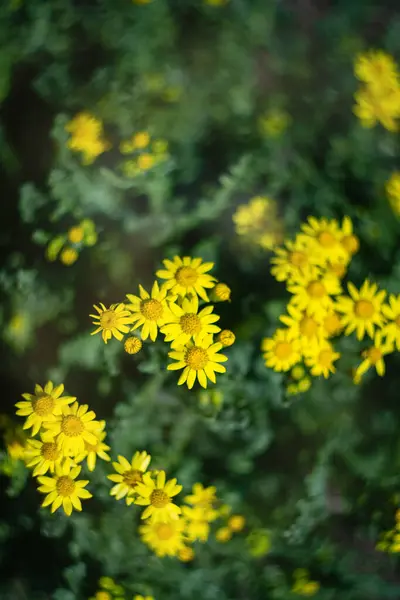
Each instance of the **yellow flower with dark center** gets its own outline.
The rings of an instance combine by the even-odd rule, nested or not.
[[[180,349],[168,353],[169,357],[177,361],[167,366],[167,370],[173,370],[184,369],[178,381],[178,386],[186,383],[188,388],[191,389],[195,383],[196,377],[203,389],[207,387],[207,378],[216,384],[216,379],[215,372],[222,373],[226,372],[226,368],[219,363],[229,360],[225,355],[219,354],[222,344],[213,342],[210,336],[195,344],[189,342],[187,346]]]
[[[223,283],[217,283],[213,289],[211,291],[210,296],[212,301],[215,302],[221,302],[230,301],[231,294],[231,290],[227,284]]]
[[[74,248],[68,247],[64,247],[60,254],[60,259],[63,264],[67,266],[70,266],[75,263],[79,256],[79,255],[76,249]]]
[[[197,505],[193,507],[183,506],[182,509],[183,518],[185,519],[185,529],[188,539],[192,542],[198,540],[205,543],[209,537],[210,527],[209,523],[215,520],[218,516],[218,512],[210,508]]]
[[[44,435],[46,441],[56,440],[64,455],[75,457],[80,455],[85,452],[85,443],[96,446],[98,439],[95,433],[102,430],[102,424],[95,420],[96,414],[92,411],[88,411],[88,405],[79,405],[77,401],[70,406],[64,406],[62,409],[62,414],[57,416],[55,421],[47,422],[43,424],[47,431]]]
[[[125,340],[124,345],[124,349],[127,353],[132,355],[137,353],[141,350],[143,345],[141,340],[138,337],[134,336],[130,336]]]
[[[299,339],[293,338],[293,334],[287,329],[277,329],[272,338],[263,338],[261,347],[266,366],[272,368],[276,371],[286,371],[290,370],[292,366],[301,360],[301,345]]]
[[[54,441],[44,441],[42,433],[41,440],[31,439],[28,440],[25,456],[26,456],[26,463],[29,468],[35,467],[33,471],[33,476],[43,475],[48,471],[54,473],[56,467],[60,465],[64,458],[63,452]]]
[[[227,524],[230,529],[235,532],[241,532],[245,525],[245,518],[241,515],[232,515],[228,520]]]
[[[382,290],[378,292],[378,286],[374,283],[370,283],[369,280],[365,280],[359,291],[350,281],[348,285],[349,296],[340,296],[336,302],[335,309],[342,314],[342,323],[345,328],[345,335],[349,335],[356,330],[357,339],[362,340],[366,333],[373,339],[375,327],[382,327],[384,323],[384,317],[382,313],[382,305],[386,295],[386,291]]]
[[[236,338],[234,333],[232,331],[228,330],[222,330],[217,337],[217,342],[220,342],[224,347],[228,347],[232,346],[235,342]]]
[[[382,334],[387,337],[387,341],[396,345],[397,350],[400,350],[400,295],[391,294],[389,298],[389,305],[382,305],[382,312],[384,316],[387,320],[387,324],[382,328]]]
[[[325,218],[318,219],[312,216],[308,217],[308,223],[304,223],[301,227],[303,233],[298,235],[299,242],[307,243],[314,242],[314,253],[318,258],[319,264],[324,265],[327,261],[336,262],[347,258],[348,253],[341,243],[342,235],[338,222],[335,219],[329,220]]]
[[[225,543],[231,539],[232,537],[232,530],[228,527],[222,527],[217,530],[215,536],[217,541],[221,543]]]
[[[110,462],[110,457],[107,453],[111,448],[103,442],[106,436],[106,432],[99,430],[94,430],[93,432],[97,440],[95,444],[91,444],[85,441],[84,448],[84,453],[76,458],[76,462],[80,462],[86,458],[88,468],[91,472],[95,470],[97,458],[98,457],[105,461]],[[101,427],[105,427],[105,422],[99,422]]]
[[[355,371],[354,378],[358,383],[361,378],[371,367],[375,367],[376,371],[379,376],[383,376],[385,373],[385,366],[384,357],[394,351],[393,343],[384,339],[381,331],[378,331],[375,335],[373,344],[362,352],[362,356],[364,360],[360,364]]]
[[[293,276],[291,282],[287,287],[288,290],[293,296],[291,303],[301,310],[306,311],[308,315],[315,315],[318,319],[325,314],[327,310],[333,309],[333,297],[341,292],[341,287],[338,278],[333,275],[320,275],[317,269],[311,268],[306,273]]]
[[[110,494],[119,500],[125,497],[128,506],[134,501],[137,485],[143,481],[143,476],[147,469],[151,460],[151,456],[145,451],[140,452],[138,450],[133,456],[130,463],[125,457],[118,455],[118,462],[113,462],[112,465],[117,474],[107,475],[107,478],[117,484],[111,489]]]
[[[63,465],[57,466],[54,477],[41,476],[37,478],[40,485],[37,490],[47,495],[42,504],[42,508],[50,505],[52,513],[62,506],[65,513],[70,516],[73,510],[82,511],[81,499],[87,499],[93,496],[88,490],[84,489],[89,482],[86,480],[75,481],[80,473],[82,467],[76,466],[71,468],[67,461]]]
[[[185,502],[191,505],[195,506],[199,506],[205,508],[211,508],[217,500],[216,495],[216,489],[213,485],[206,488],[200,483],[194,483],[192,490],[192,494],[187,495],[184,499]]]
[[[135,491],[137,495],[134,501],[137,505],[147,506],[143,512],[141,518],[146,519],[151,518],[152,523],[168,523],[179,518],[182,509],[172,502],[172,498],[178,494],[182,490],[182,485],[177,485],[177,481],[175,478],[166,482],[166,476],[165,471],[161,470],[156,477],[156,481],[154,481],[149,473],[143,474],[143,481],[137,484]]]
[[[399,76],[396,62],[391,55],[381,50],[372,50],[359,54],[356,58],[354,66],[354,71],[357,78],[365,83],[373,86],[382,85],[383,81],[387,85],[395,85],[398,81]]]
[[[386,183],[385,187],[387,196],[389,200],[390,205],[393,211],[396,216],[400,216],[400,171],[394,172]]]
[[[178,553],[177,555],[179,559],[183,562],[189,562],[193,560],[195,556],[195,554],[192,548],[188,546],[184,546]]]
[[[294,241],[286,240],[283,247],[278,247],[274,249],[274,255],[270,261],[273,266],[271,269],[271,273],[277,281],[291,280],[292,276],[302,272],[318,262],[314,247],[310,238],[302,238],[300,242],[298,236]]]
[[[164,288],[160,289],[157,282],[154,283],[150,294],[139,284],[139,297],[128,293],[127,297],[130,302],[127,306],[131,313],[132,317],[132,331],[142,326],[141,333],[142,340],[146,340],[149,336],[152,341],[156,340],[158,332],[158,328],[163,326],[173,318],[171,314],[170,305],[175,299],[175,297],[168,296],[168,291]]]
[[[32,428],[32,436],[35,436],[45,422],[55,422],[65,406],[75,401],[76,397],[62,396],[64,389],[63,383],[55,387],[51,381],[45,384],[44,388],[37,384],[35,386],[34,395],[28,393],[22,394],[24,400],[16,404],[17,410],[16,415],[27,417],[23,429],[27,429]]]
[[[81,242],[83,240],[84,236],[84,229],[80,226],[75,226],[71,228],[70,228],[68,232],[68,237],[69,241],[76,244]]]
[[[293,304],[289,303],[287,306],[288,315],[283,315],[278,318],[286,325],[291,333],[293,338],[297,338],[301,343],[302,347],[307,347],[310,342],[319,340],[324,337],[324,333],[321,321],[321,316],[317,315],[309,315],[304,311],[300,310]]]
[[[121,341],[123,338],[123,334],[129,333],[129,325],[133,322],[132,313],[128,310],[127,310],[124,304],[114,304],[107,308],[103,303],[99,303],[100,307],[93,305],[98,314],[93,314],[89,315],[93,320],[93,324],[97,327],[95,331],[91,332],[92,336],[102,331],[102,338],[105,343],[114,336],[117,340]]]
[[[184,298],[181,307],[174,303],[169,304],[172,315],[168,323],[161,328],[161,332],[165,335],[165,342],[171,342],[171,348],[175,348],[186,345],[192,339],[196,342],[203,340],[205,336],[219,332],[221,328],[213,324],[221,318],[213,312],[213,306],[208,306],[204,308],[199,312],[198,296],[194,296],[191,298]]]
[[[167,522],[149,521],[139,527],[139,531],[142,541],[148,545],[158,557],[169,556],[175,556],[185,549],[184,543],[185,539],[184,534],[184,521],[179,518]]]
[[[213,268],[214,263],[210,262],[203,263],[201,258],[182,257],[175,256],[172,261],[166,259],[162,261],[166,269],[157,270],[156,276],[167,281],[162,285],[164,289],[169,290],[173,294],[183,297],[190,295],[197,295],[207,303],[209,300],[205,288],[213,288],[216,280],[213,276],[206,273]]]
[[[327,340],[323,340],[319,343],[311,344],[305,353],[305,363],[310,369],[311,374],[316,377],[321,375],[325,378],[328,378],[336,369],[334,364],[340,357],[340,353],[336,352],[331,344]]]

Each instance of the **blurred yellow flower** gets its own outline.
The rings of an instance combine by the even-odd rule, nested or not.
[[[238,235],[241,236],[249,242],[257,244],[265,249],[269,250],[273,248],[282,241],[282,222],[277,216],[277,205],[275,201],[268,197],[257,196],[253,198],[246,204],[239,205],[232,218]]]
[[[362,358],[364,359],[359,366],[355,369],[354,378],[359,381],[363,375],[372,367],[375,367],[376,371],[379,376],[383,376],[385,373],[385,366],[384,357],[394,351],[393,343],[384,339],[382,331],[377,331],[373,340],[373,344],[362,352]]]
[[[63,264],[67,266],[70,266],[75,263],[79,256],[79,255],[76,249],[69,247],[64,247],[60,254],[60,259]]]
[[[232,537],[232,530],[228,527],[222,527],[217,530],[215,536],[217,541],[221,543],[225,543],[231,539]]]
[[[189,342],[186,346],[168,353],[169,357],[177,361],[167,366],[168,370],[184,369],[178,381],[178,386],[186,383],[188,388],[191,389],[197,379],[200,384],[203,388],[207,388],[207,378],[216,384],[216,379],[215,372],[222,373],[226,373],[226,368],[219,363],[229,360],[226,356],[219,353],[223,345],[219,343],[213,343],[212,337],[205,338],[196,344]]]
[[[214,302],[221,302],[230,301],[231,293],[231,289],[224,283],[217,283],[213,288],[210,293],[211,300]]]
[[[301,360],[301,350],[300,341],[293,336],[289,329],[277,329],[272,338],[263,338],[261,347],[266,366],[272,368],[276,371],[288,371],[295,364]]]
[[[103,131],[102,121],[87,112],[81,112],[65,125],[66,132],[70,132],[71,136],[67,143],[67,147],[76,152],[81,152],[83,156],[83,164],[91,164],[96,158],[110,147],[108,143],[102,139]]]
[[[125,457],[118,455],[118,462],[113,462],[112,465],[117,474],[108,475],[107,478],[115,484],[109,494],[119,500],[125,497],[127,505],[130,505],[134,500],[138,483],[143,482],[143,476],[147,469],[151,460],[151,456],[145,451],[140,452],[138,450],[133,456],[130,463]]]
[[[79,243],[83,240],[84,236],[84,229],[80,225],[70,228],[67,235],[70,242],[75,243]]]
[[[400,171],[395,171],[391,176],[387,182],[385,187],[387,196],[389,200],[390,205],[393,211],[396,216],[400,216]]]
[[[245,518],[241,515],[232,515],[228,520],[227,524],[230,529],[234,532],[241,532],[245,525]]]
[[[378,292],[378,287],[375,283],[371,283],[366,279],[359,290],[349,281],[348,286],[349,296],[340,296],[336,302],[335,309],[342,314],[342,323],[345,328],[345,335],[349,335],[356,330],[357,340],[362,340],[366,333],[373,339],[375,327],[382,327],[384,321],[384,317],[382,313],[382,305],[386,295],[386,291],[382,290]]]
[[[314,343],[310,343],[309,347],[305,351],[305,363],[310,369],[311,374],[316,377],[321,375],[325,378],[328,378],[335,370],[334,362],[340,358],[340,353],[336,352],[335,351],[331,343],[326,340],[322,340],[321,342],[315,341]]]

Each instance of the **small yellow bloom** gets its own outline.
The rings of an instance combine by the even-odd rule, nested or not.
[[[118,455],[118,462],[113,462],[112,465],[117,474],[108,475],[107,478],[115,484],[110,492],[110,496],[115,496],[116,500],[120,500],[125,496],[127,505],[129,505],[134,501],[138,483],[143,483],[143,476],[147,469],[151,460],[151,456],[145,451],[140,452],[138,450],[133,456],[130,463],[125,457]]]
[[[183,562],[189,562],[193,560],[195,556],[195,554],[193,550],[190,546],[184,546],[178,553],[178,558]]]
[[[83,240],[84,236],[84,231],[82,227],[80,226],[75,226],[71,228],[70,228],[68,232],[68,237],[69,241],[76,244],[81,242]]]
[[[154,481],[149,473],[143,474],[143,481],[138,483],[135,489],[137,496],[134,501],[138,505],[147,506],[143,512],[141,518],[146,519],[151,518],[151,523],[167,523],[178,519],[182,509],[172,502],[172,498],[181,492],[182,486],[177,484],[175,478],[166,482],[166,476],[165,471],[159,471],[156,477],[156,481]]]
[[[305,352],[305,360],[306,364],[310,369],[311,374],[316,377],[321,375],[325,378],[328,378],[335,370],[334,362],[340,358],[340,353],[336,352],[331,344],[326,340],[324,340],[319,343],[310,344],[309,348]]]
[[[158,332],[158,328],[160,328],[172,319],[169,301],[173,302],[175,298],[168,295],[168,291],[164,288],[160,289],[158,283],[154,282],[150,295],[140,284],[139,287],[139,296],[127,294],[127,297],[130,303],[126,307],[131,313],[132,331],[140,327],[142,340],[146,340],[149,336],[152,341],[156,340]]]
[[[173,261],[166,259],[162,261],[166,269],[157,270],[156,276],[164,280],[166,280],[162,287],[169,290],[171,294],[176,294],[182,297],[197,295],[207,303],[209,300],[205,288],[214,288],[216,278],[206,273],[213,268],[214,263],[210,262],[203,263],[201,258],[182,257],[174,256]]]
[[[171,348],[174,349],[186,345],[192,338],[195,344],[212,334],[220,332],[220,327],[214,324],[221,318],[213,312],[213,306],[208,306],[199,311],[199,304],[197,295],[190,298],[184,298],[180,306],[174,303],[170,303],[169,308],[172,314],[165,325],[161,327],[161,331],[165,336],[165,342],[171,342]]]
[[[182,509],[182,513],[186,523],[185,528],[188,539],[192,542],[198,540],[202,542],[206,542],[209,536],[210,527],[209,523],[215,520],[218,516],[218,512],[211,508],[198,505],[193,507],[183,506]]]
[[[217,283],[213,289],[212,290],[210,294],[212,301],[216,302],[220,301],[221,302],[230,301],[231,293],[231,289],[224,283]]]
[[[386,290],[378,291],[378,286],[374,283],[370,283],[369,280],[365,280],[359,291],[350,281],[348,285],[349,296],[340,296],[336,302],[335,309],[342,314],[342,324],[345,328],[345,335],[349,335],[356,330],[357,340],[362,340],[366,334],[373,338],[374,336],[375,327],[382,327],[384,321],[384,317],[382,313],[382,305],[386,295]]]
[[[75,116],[72,120],[68,122],[65,128],[71,135],[70,139],[68,140],[67,145],[71,150],[83,153],[83,164],[91,164],[96,158],[110,147],[102,138],[103,133],[102,122],[87,112],[81,112]]]
[[[137,159],[137,165],[140,171],[146,171],[150,169],[154,166],[155,162],[155,156],[149,153],[142,153]]]
[[[246,539],[247,544],[249,549],[249,553],[256,558],[264,556],[270,551],[271,547],[271,543],[270,536],[267,530],[257,529],[252,531]]]
[[[307,223],[301,225],[302,233],[298,235],[299,242],[314,244],[314,251],[319,260],[319,264],[323,265],[329,262],[338,262],[341,260],[346,260],[348,253],[341,242],[343,235],[338,223],[335,219],[329,220],[325,218],[318,219],[310,215]]]
[[[98,314],[94,314],[88,315],[93,319],[93,323],[96,327],[95,331],[91,332],[91,335],[95,335],[101,331],[103,341],[107,344],[108,340],[114,336],[117,340],[121,341],[123,338],[123,334],[129,333],[129,326],[133,321],[133,317],[130,311],[126,309],[125,304],[117,304],[111,305],[108,309],[103,303],[99,303],[100,307],[93,305]]]
[[[111,448],[103,442],[107,434],[103,431],[96,431],[93,432],[97,439],[96,444],[91,444],[85,441],[85,448],[83,454],[76,458],[76,462],[80,462],[86,458],[88,469],[91,472],[95,470],[97,458],[98,457],[107,462],[111,460],[109,455],[107,453]],[[104,426],[106,422],[102,421],[100,425]]]
[[[227,526],[234,532],[239,532],[244,528],[245,524],[245,518],[241,515],[232,515],[228,520]]]
[[[223,346],[228,347],[234,344],[236,338],[234,333],[232,331],[228,330],[222,330],[217,337],[217,342],[220,342]]]
[[[239,205],[232,218],[238,235],[243,237],[249,242],[257,244],[265,249],[270,250],[282,241],[282,224],[277,215],[277,204],[272,198],[258,196],[251,199],[248,204]]]
[[[290,124],[291,120],[289,114],[285,111],[281,109],[277,108],[272,108],[263,115],[261,117],[259,120],[259,127],[261,132],[265,137],[276,138],[280,137],[287,129]]]
[[[376,371],[379,376],[383,376],[385,373],[385,369],[384,356],[393,352],[394,350],[393,343],[383,339],[382,331],[378,331],[375,335],[373,345],[372,345],[361,353],[364,360],[360,364],[355,371],[354,378],[358,381],[371,367],[375,367]]]
[[[42,476],[38,477],[39,486],[38,490],[43,493],[47,494],[42,504],[42,508],[51,505],[51,513],[55,512],[61,505],[66,514],[70,516],[73,510],[82,511],[81,498],[86,499],[91,498],[92,494],[84,488],[90,482],[82,480],[75,481],[81,470],[79,466],[71,467],[67,461],[61,466],[56,467],[56,474],[52,477]]]
[[[338,278],[333,275],[321,275],[316,268],[311,268],[303,274],[298,273],[292,276],[291,283],[288,284],[287,289],[293,296],[291,303],[302,311],[306,311],[309,316],[314,316],[318,319],[325,315],[326,311],[333,309],[334,302],[332,297],[341,293],[341,286]]]
[[[298,235],[294,241],[286,240],[283,247],[278,247],[274,249],[274,255],[270,261],[272,265],[271,273],[277,281],[290,281],[293,275],[304,272],[310,265],[318,264],[319,260],[312,239],[304,236],[300,239]]]
[[[293,367],[290,373],[291,377],[295,380],[298,381],[302,379],[305,376],[306,372],[303,366],[301,365],[297,365]]]
[[[396,121],[400,116],[400,86],[398,86],[388,89],[376,89],[369,87],[362,88],[356,92],[354,96],[356,103],[353,109],[354,114],[359,118],[363,127],[367,128],[371,128],[380,123],[383,127],[389,131],[394,132],[398,130],[398,124]]]
[[[75,263],[79,256],[78,252],[74,248],[68,247],[64,247],[60,254],[60,259],[63,264],[67,266],[70,266]]]
[[[232,530],[228,527],[222,527],[217,530],[215,536],[216,536],[216,540],[221,543],[225,543],[231,539],[232,537]]]
[[[34,467],[33,476],[45,475],[47,471],[54,473],[56,467],[61,465],[61,463],[64,459],[64,455],[60,447],[53,441],[44,441],[43,433],[41,436],[41,441],[34,439],[29,439],[27,443],[26,454],[25,453],[27,467],[31,468]]]
[[[150,142],[150,136],[147,132],[143,131],[135,134],[132,138],[132,144],[133,148],[140,149],[142,149],[148,146]]]
[[[177,362],[167,365],[168,370],[184,369],[178,381],[178,386],[186,383],[188,388],[191,389],[197,379],[202,387],[206,388],[208,379],[216,384],[216,378],[215,373],[222,373],[226,372],[226,368],[219,363],[229,360],[226,356],[219,353],[222,347],[222,343],[213,343],[211,337],[205,337],[201,342],[194,344],[190,341],[186,346],[168,353],[168,356]]]
[[[143,345],[141,340],[138,337],[134,336],[130,336],[125,340],[124,345],[124,349],[127,353],[132,355],[137,353],[141,350]]]
[[[189,504],[195,506],[199,506],[203,508],[211,508],[217,500],[216,495],[216,489],[213,485],[206,488],[200,483],[194,483],[192,490],[192,494],[188,495],[184,498],[184,501]]]
[[[391,176],[387,182],[385,187],[387,196],[389,200],[390,205],[393,211],[396,216],[400,216],[400,171],[395,171]]]
[[[264,353],[265,365],[277,371],[289,371],[293,365],[300,361],[301,357],[301,348],[300,341],[292,336],[290,330],[284,329],[277,329],[272,338],[263,338],[261,348]]]

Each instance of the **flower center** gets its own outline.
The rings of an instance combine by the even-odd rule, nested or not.
[[[185,359],[186,365],[195,370],[199,370],[203,369],[207,364],[209,360],[208,355],[206,350],[202,348],[194,346],[194,347],[188,349],[186,353]]]
[[[162,317],[163,313],[163,306],[158,300],[154,299],[147,299],[141,301],[140,310],[143,316],[148,320],[152,321],[156,321]]]
[[[312,337],[317,333],[318,329],[318,325],[316,321],[311,317],[306,316],[301,320],[300,325],[300,330],[301,334],[307,337]]]
[[[297,251],[293,251],[289,256],[289,260],[292,265],[299,268],[302,267],[306,266],[308,261],[307,259],[307,255],[305,253]]]
[[[143,480],[142,473],[141,471],[133,469],[130,469],[132,470],[126,472],[123,476],[123,481],[129,486],[133,488],[134,487]]]
[[[326,291],[325,287],[321,282],[317,281],[312,281],[307,287],[307,291],[310,296],[316,298],[321,298],[325,296],[326,295]]]
[[[66,476],[62,476],[58,478],[56,486],[58,494],[65,497],[70,495],[74,492],[75,488],[75,483],[70,477]]]
[[[73,415],[66,415],[62,420],[61,429],[66,436],[73,437],[79,436],[84,430],[84,426],[80,418]]]
[[[116,326],[117,318],[115,312],[112,310],[108,310],[103,312],[100,316],[100,324],[103,329],[111,329]]]
[[[341,242],[346,251],[350,253],[351,254],[355,254],[359,249],[359,241],[357,237],[353,235],[346,235],[348,236],[344,236]]]
[[[339,263],[331,263],[329,266],[331,272],[335,275],[341,279],[342,278],[343,278],[346,273],[347,268],[345,264],[343,263],[337,262]]]
[[[186,334],[191,335],[198,333],[201,329],[201,322],[199,317],[195,314],[184,314],[180,319],[180,323],[182,331]]]
[[[194,269],[190,267],[185,266],[178,269],[175,276],[178,283],[184,287],[188,287],[193,286],[196,282],[198,278],[198,274]]]
[[[49,395],[45,395],[39,397],[32,402],[32,407],[34,412],[38,415],[43,417],[48,415],[52,413],[55,403],[53,397]]]
[[[319,244],[325,248],[329,248],[333,247],[336,243],[336,239],[331,233],[327,231],[322,231],[318,236],[318,240]]]
[[[372,317],[374,313],[374,308],[373,304],[369,301],[365,300],[360,300],[356,302],[355,307],[355,315],[363,319],[367,319]]]
[[[278,359],[283,360],[288,358],[292,353],[292,346],[290,343],[286,342],[278,342],[275,347],[275,354]]]
[[[166,506],[170,502],[170,498],[163,490],[159,489],[155,489],[152,493],[150,497],[150,501],[152,506],[156,508],[162,508]]]
[[[174,531],[170,525],[165,523],[162,523],[157,526],[156,532],[157,536],[160,540],[166,540],[170,539],[173,535]]]
[[[379,349],[375,347],[371,347],[367,352],[367,357],[371,363],[371,364],[375,365],[381,358],[382,360],[382,353]]]
[[[53,442],[49,442],[47,443],[43,443],[42,447],[41,448],[41,454],[45,460],[53,461],[57,460],[60,455],[60,451],[57,447],[57,444]]]
[[[319,354],[318,358],[319,362],[322,367],[328,368],[332,365],[333,355],[332,351],[330,350],[322,350]]]

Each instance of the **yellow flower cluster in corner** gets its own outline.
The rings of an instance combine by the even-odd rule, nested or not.
[[[400,509],[398,509],[395,514],[395,527],[385,532],[381,536],[381,540],[376,544],[376,549],[380,551],[395,554],[400,553]]]
[[[83,247],[90,247],[96,244],[97,240],[97,234],[94,222],[89,219],[84,219],[78,224],[70,228],[66,234],[57,236],[50,241],[46,250],[46,256],[49,261],[55,261],[58,256],[60,260],[65,266],[70,266],[76,262]]]
[[[7,415],[0,415],[0,430],[4,433],[2,435],[7,454],[1,457],[0,462],[0,473],[11,477],[14,473],[18,466],[18,463],[25,460],[25,456],[27,437],[21,426],[17,426]]]
[[[129,177],[133,177],[146,172],[168,159],[169,155],[168,150],[168,143],[164,140],[151,140],[150,134],[146,131],[141,131],[134,134],[127,140],[120,143],[120,153],[128,155],[132,155],[132,157],[125,161],[122,165],[122,169],[125,176]]]
[[[381,123],[383,127],[390,131],[398,131],[398,120],[400,116],[400,82],[398,68],[392,56],[380,50],[371,50],[357,56],[354,67],[355,75],[362,83],[355,95],[356,104],[354,108],[354,113],[360,120],[363,126],[369,128],[374,127],[377,123]]]
[[[319,591],[320,587],[320,583],[314,580],[309,580],[309,572],[305,569],[298,569],[293,573],[294,581],[291,591],[296,594],[307,597],[313,596]]]
[[[71,135],[67,143],[67,147],[73,151],[82,153],[82,161],[84,165],[92,164],[99,155],[111,148],[111,146],[103,137],[103,128],[102,121],[91,114],[87,112],[81,112],[66,124],[65,129]]]
[[[206,388],[209,380],[216,384],[216,373],[223,373],[227,370],[222,364],[228,358],[219,351],[235,342],[235,335],[229,330],[222,330],[215,324],[220,318],[214,311],[214,305],[202,306],[210,301],[206,291],[211,289],[214,301],[226,301],[230,299],[230,290],[226,284],[220,283],[209,273],[214,263],[204,263],[201,258],[181,257],[175,256],[173,260],[164,259],[164,268],[156,272],[156,276],[165,282],[160,285],[156,280],[149,292],[140,285],[138,295],[127,294],[128,304],[113,304],[108,308],[103,304],[94,307],[97,313],[90,315],[96,328],[92,335],[100,332],[105,343],[113,337],[122,342],[124,334],[140,329],[140,338],[131,335],[123,342],[126,353],[135,354],[142,348],[142,340],[156,341],[159,331],[164,335],[164,341],[171,345],[168,356],[176,361],[167,366],[167,370],[183,370],[178,381],[178,385],[186,384],[190,390],[197,379],[202,388]]]
[[[95,420],[96,416],[94,412],[89,410],[87,405],[79,405],[75,397],[63,396],[64,384],[55,387],[50,380],[44,387],[37,384],[33,394],[26,393],[22,395],[24,399],[16,404],[17,415],[26,417],[23,429],[30,430],[30,437],[27,441],[24,458],[28,467],[33,469],[33,476],[38,478],[38,490],[46,495],[42,505],[44,507],[51,505],[51,513],[61,507],[69,517],[73,509],[82,511],[81,499],[93,497],[85,488],[89,481],[77,479],[81,471],[80,463],[86,459],[89,471],[94,471],[97,457],[109,461],[107,452],[110,448],[104,443],[105,433],[105,422]],[[51,476],[45,476],[49,472]]]
[[[387,196],[391,207],[393,212],[396,216],[400,217],[400,171],[394,171],[391,176],[387,182],[385,187]]]
[[[237,533],[242,531],[245,525],[245,518],[241,515],[233,515],[228,518],[226,525],[222,527],[217,530],[215,536],[217,541],[221,543],[225,543],[231,539],[234,533]]]
[[[90,597],[89,600],[126,600],[125,590],[122,586],[117,584],[111,577],[100,577],[98,584],[100,589],[96,592],[94,596]],[[143,597],[139,596],[135,596],[134,600],[138,599],[142,600]],[[145,598],[149,600],[155,600],[149,596]]]
[[[272,250],[276,245],[281,243],[283,238],[283,225],[278,216],[277,202],[269,197],[255,196],[246,204],[239,205],[232,218],[235,225],[236,233],[240,236],[248,243],[255,244],[266,250]]]

